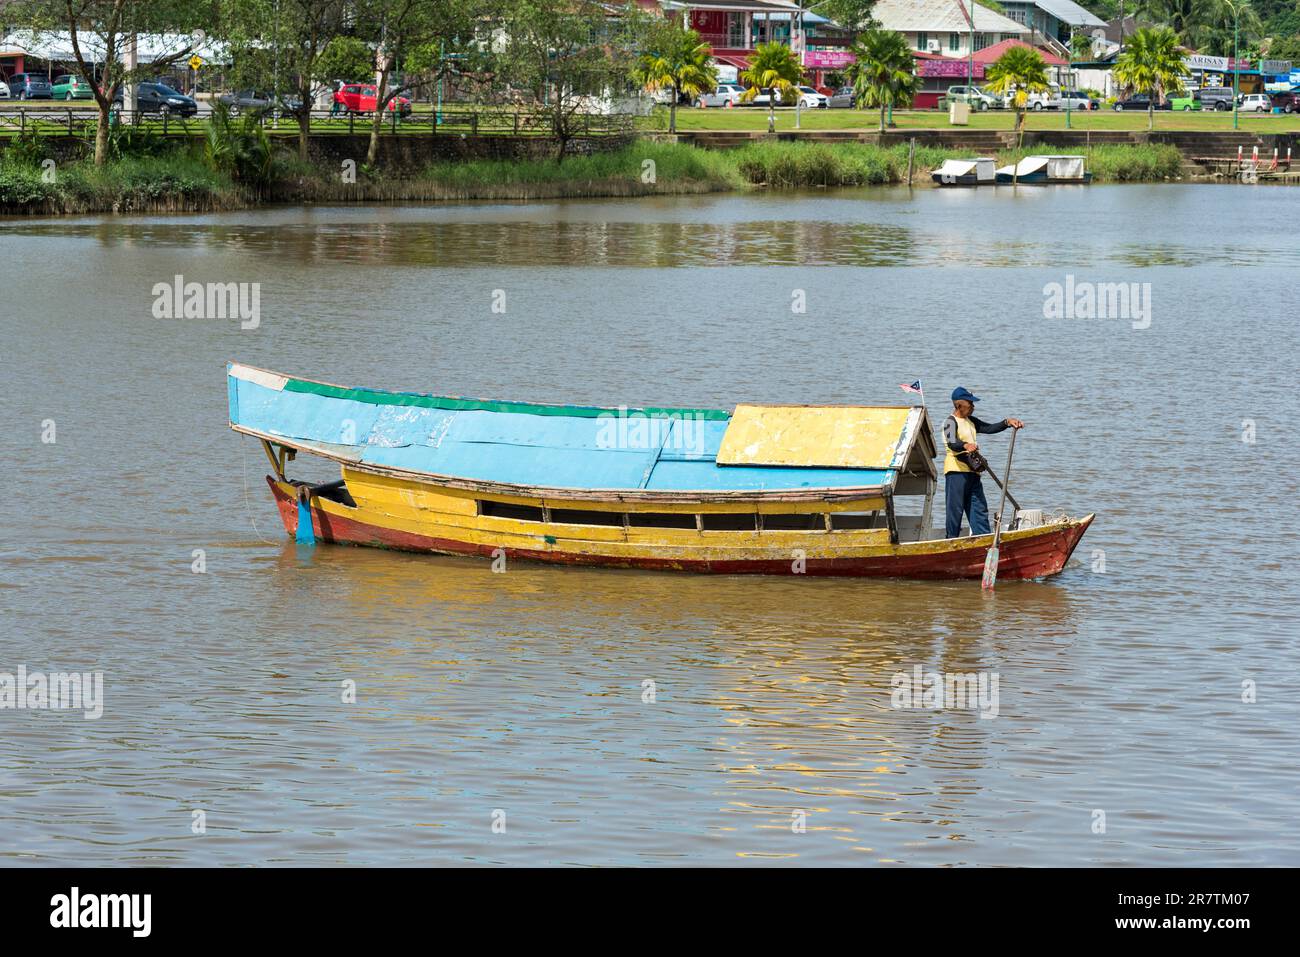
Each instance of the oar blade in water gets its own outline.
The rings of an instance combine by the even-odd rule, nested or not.
[[[989,591],[995,587],[996,581],[999,558],[999,548],[995,546],[990,548],[987,554],[983,572],[982,583],[982,588]]]
[[[314,545],[316,542],[313,528],[311,510],[307,500],[299,499],[298,503],[296,537],[296,543],[306,545]]]

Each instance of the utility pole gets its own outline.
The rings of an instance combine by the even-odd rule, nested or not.
[[[1238,46],[1238,10],[1236,4],[1229,0],[1224,0],[1233,12],[1234,22],[1233,61],[1231,65],[1233,72],[1233,129],[1238,130],[1239,81]]]
[[[970,39],[968,55],[968,64],[967,91],[968,99],[971,95],[971,88],[973,85],[973,58],[975,39],[973,16],[974,1],[972,0],[967,4],[968,22],[970,29]]]

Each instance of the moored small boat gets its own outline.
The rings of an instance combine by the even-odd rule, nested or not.
[[[299,514],[310,514],[313,536],[322,541],[435,553],[517,558],[548,562],[704,572],[979,579],[992,535],[945,539],[929,523],[937,479],[934,438],[923,406],[838,406],[738,405],[735,410],[604,408],[493,401],[342,387],[233,364],[227,369],[231,428],[260,439],[275,472],[266,478],[290,536],[298,533]],[[1001,535],[999,579],[1033,578],[1059,573],[1094,516],[1015,523]],[[300,452],[339,463],[341,479],[317,485],[291,479],[285,470]]]
[[[1093,175],[1085,170],[1085,157],[1081,155],[1036,155],[1022,158],[1018,163],[1005,166],[996,170],[996,180],[999,185],[1010,184],[1038,185],[1047,184],[1089,184]]]
[[[994,185],[996,181],[995,161],[991,156],[966,159],[948,159],[937,169],[932,172],[931,177],[936,184],[943,186],[967,186]]]

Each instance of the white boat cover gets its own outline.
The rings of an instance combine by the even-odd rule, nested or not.
[[[992,182],[995,178],[995,172],[994,159],[987,157],[981,157],[972,159],[948,159],[935,172],[942,182],[956,181],[960,177],[968,177],[974,170],[976,181],[981,182]]]
[[[1030,175],[1045,169],[1048,180],[1081,180],[1084,176],[1084,157],[1080,155],[1036,155],[1023,158],[1018,164],[1005,166],[997,170],[998,174],[1024,179]]]

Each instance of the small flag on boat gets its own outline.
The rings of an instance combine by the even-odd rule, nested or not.
[[[909,384],[905,383],[900,383],[898,386],[906,392],[919,394],[923,394],[923,389],[922,391],[920,380],[917,380]]]

